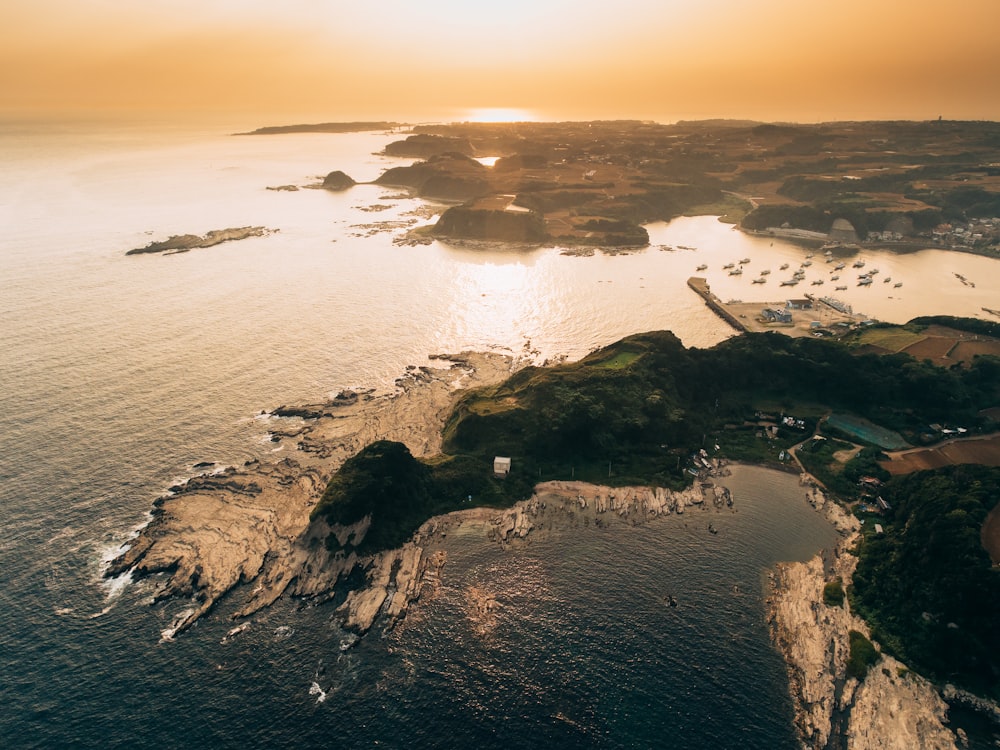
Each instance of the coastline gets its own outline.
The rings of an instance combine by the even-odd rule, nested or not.
[[[855,750],[930,748],[943,750],[957,747],[955,734],[946,726],[948,705],[933,684],[890,656],[882,654],[862,681],[847,675],[850,630],[872,638],[867,624],[851,610],[846,596],[841,607],[824,604],[824,585],[839,577],[845,590],[850,584],[858,558],[852,552],[860,533],[860,522],[832,501],[803,474],[801,482],[809,486],[806,499],[838,529],[842,538],[830,555],[818,554],[805,563],[780,563],[770,575],[772,591],[766,600],[773,641],[785,659],[795,711],[795,724],[803,747],[812,750],[843,746]]]
[[[440,450],[441,429],[461,389],[500,382],[521,364],[505,355],[464,353],[439,357],[451,364],[446,368],[411,367],[393,394],[341,394],[325,403],[271,412],[307,415],[274,438],[295,442],[297,457],[269,464],[251,460],[243,468],[195,477],[155,503],[154,518],[106,569],[105,576],[168,574],[152,599],[186,597],[193,601],[160,635],[167,642],[191,626],[225,596],[244,594],[234,619],[250,616],[287,594],[319,602],[333,600],[339,583],[354,575],[365,582],[350,589],[336,613],[351,636],[340,647],[349,648],[369,629],[392,630],[406,615],[411,603],[434,596],[448,561],[443,542],[450,533],[480,533],[484,540],[507,547],[565,526],[569,517],[580,514],[596,525],[613,516],[634,524],[675,512],[720,510],[733,502],[727,490],[710,481],[679,492],[647,487],[610,487],[558,480],[537,485],[531,498],[504,510],[479,506],[431,518],[402,547],[366,557],[328,553],[323,540],[332,532],[345,538],[363,527],[332,528],[308,518],[331,476],[344,460],[375,439],[404,441],[416,456],[432,455]],[[843,534],[833,554],[819,554],[807,562],[777,565],[767,605],[773,640],[786,661],[797,729],[805,748],[826,748],[835,736],[845,737],[849,748],[954,748],[956,738],[946,726],[947,705],[933,685],[884,655],[863,682],[846,677],[849,631],[856,630],[870,637],[868,626],[848,609],[823,604],[823,585],[836,576],[848,586],[857,560],[851,552],[859,531],[858,521],[812,485],[805,496]],[[493,605],[483,592],[468,591],[469,613],[475,627],[489,630]],[[710,476],[727,475],[726,462],[715,460]]]
[[[508,376],[522,364],[508,355],[481,353],[434,356],[447,367],[412,367],[397,382],[397,391],[381,394],[366,393],[356,399],[340,396],[303,409],[313,418],[290,420],[272,433],[274,442],[286,441],[296,455],[271,464],[254,459],[240,467],[194,477],[153,502],[152,519],[104,571],[105,579],[129,574],[133,579],[166,573],[153,594],[153,603],[175,597],[192,599],[193,606],[180,614],[160,635],[167,641],[188,628],[230,592],[249,590],[235,617],[245,617],[271,604],[284,593],[312,597],[331,589],[341,575],[347,575],[359,560],[355,558],[332,560],[322,543],[327,531],[310,522],[309,515],[335,471],[349,457],[374,440],[387,439],[406,443],[416,457],[439,452],[443,425],[461,389],[496,383]]]

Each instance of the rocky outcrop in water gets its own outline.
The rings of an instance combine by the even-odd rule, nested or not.
[[[353,179],[342,171],[338,170],[329,173],[325,176],[321,188],[332,191],[342,191],[354,186],[357,183]]]
[[[137,248],[127,251],[125,255],[150,254],[156,253],[173,254],[185,252],[195,249],[206,248],[228,242],[269,235],[279,230],[259,226],[251,227],[232,228],[221,230],[213,230],[202,236],[190,234],[172,236],[165,240],[153,242],[141,248]]]
[[[849,551],[855,545],[859,522],[813,488],[806,495],[845,536],[831,557],[819,555],[804,563],[780,564],[772,577],[773,592],[767,601],[773,638],[785,657],[795,710],[795,722],[804,747],[816,750],[845,746],[848,750],[909,750],[916,748],[943,750],[956,748],[954,734],[945,726],[947,706],[930,682],[904,668],[899,662],[883,654],[862,681],[847,676],[850,630],[870,636],[866,623],[851,612],[846,598],[841,607],[824,604],[823,589],[828,582],[839,577],[844,587],[849,585],[857,560]]]

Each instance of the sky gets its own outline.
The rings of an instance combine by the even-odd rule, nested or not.
[[[0,4],[0,114],[29,116],[128,115],[161,117],[240,116],[266,124],[367,119],[416,121],[521,117],[541,119],[649,119],[661,121],[716,117],[792,121],[875,119],[1000,119],[1000,0],[506,0],[502,3],[457,0],[4,0]]]

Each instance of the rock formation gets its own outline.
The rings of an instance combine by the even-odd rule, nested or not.
[[[817,750],[841,746],[839,736],[846,737],[847,750],[904,750],[918,748],[941,750],[956,748],[954,735],[945,726],[947,706],[929,681],[905,669],[898,661],[883,655],[861,682],[847,675],[850,630],[870,636],[866,623],[851,612],[846,598],[841,607],[824,603],[823,593],[826,582],[839,577],[844,588],[850,583],[857,560],[849,551],[856,541],[859,525],[857,519],[844,512],[836,503],[828,502],[818,489],[810,489],[809,499],[845,535],[832,556],[818,555],[804,563],[780,564],[772,577],[773,591],[768,601],[773,638],[786,659],[795,711],[795,723],[805,748]]]
[[[338,170],[328,173],[325,177],[322,184],[322,188],[331,191],[343,191],[353,186],[357,183],[350,177],[342,171]]]
[[[264,227],[244,227],[210,231],[204,236],[190,234],[170,236],[167,240],[153,242],[141,248],[137,248],[127,251],[126,255],[146,254],[157,253],[172,254],[186,252],[193,249],[211,247],[225,242],[241,240],[249,238],[266,236],[278,231]]]

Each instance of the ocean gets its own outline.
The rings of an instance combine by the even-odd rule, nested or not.
[[[805,559],[834,541],[833,531],[804,501],[794,477],[746,467],[733,473],[735,512],[713,519],[719,535],[709,536],[694,518],[669,517],[638,527],[579,528],[505,552],[479,538],[455,538],[441,595],[416,607],[396,632],[371,633],[347,653],[331,607],[285,600],[254,616],[245,632],[222,645],[229,621],[226,602],[173,643],[157,643],[161,632],[186,601],[151,602],[151,584],[102,579],[104,565],[148,518],[153,500],[207,460],[222,466],[275,457],[260,411],[324,398],[346,387],[388,389],[405,368],[441,351],[494,350],[534,359],[576,358],[632,332],[671,328],[689,346],[708,347],[733,334],[684,284],[695,268],[751,256],[755,265],[797,261],[806,251],[792,244],[745,236],[707,216],[650,225],[652,247],[632,254],[578,257],[547,249],[392,244],[405,228],[430,221],[428,204],[390,189],[363,184],[339,194],[305,188],[336,168],[363,182],[404,161],[377,155],[394,133],[231,136],[256,124],[217,130],[182,126],[7,122],[0,124],[0,222],[5,236],[0,256],[0,436],[0,743],[5,747],[534,747],[795,747],[784,665],[768,639],[763,607],[766,570],[778,560]],[[921,313],[977,314],[1000,293],[996,261],[933,250],[899,255],[865,251],[866,258],[906,284],[902,289],[849,290],[855,309],[897,323]],[[267,236],[169,256],[124,254],[166,236],[251,225],[279,230]],[[491,587],[501,605],[496,628],[485,637],[469,629],[461,593],[470,585]],[[718,296],[752,298],[749,284],[716,272],[710,279]],[[974,288],[951,282],[954,272],[976,281]],[[676,609],[662,606],[666,594],[677,597]]]

